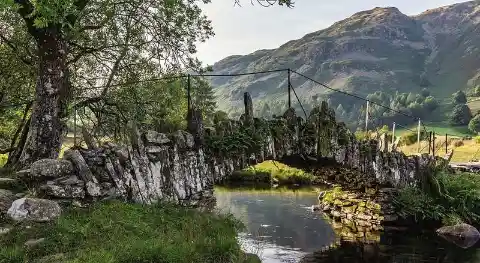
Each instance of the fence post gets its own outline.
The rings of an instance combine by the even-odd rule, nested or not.
[[[369,102],[367,99],[366,112],[365,127],[365,132],[368,132],[368,128],[369,114]]]
[[[420,147],[421,131],[421,120],[419,117],[418,121],[417,136],[418,149],[418,153],[420,153],[420,149],[421,145]]]
[[[393,122],[392,135],[392,146],[394,144],[395,140],[395,132],[396,124],[397,123]]]
[[[188,74],[187,79],[187,104],[188,110],[192,109],[191,100],[191,76],[192,75]]]
[[[432,147],[433,147],[432,151],[433,153],[433,157],[435,157],[435,131],[433,131],[433,136],[432,140],[433,138],[433,143]]]
[[[448,154],[448,135],[446,132],[445,137],[445,153]]]
[[[428,154],[430,154],[432,150],[432,132],[429,132],[428,135]]]
[[[290,109],[292,107],[291,102],[291,71],[292,70],[288,69],[288,108]]]

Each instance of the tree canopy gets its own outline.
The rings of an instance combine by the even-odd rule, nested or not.
[[[68,130],[65,125],[72,116],[80,116],[81,120],[105,131],[100,133],[117,133],[121,125],[133,120],[142,125],[158,125],[159,119],[168,120],[181,126],[179,115],[185,113],[185,86],[182,80],[171,82],[159,80],[160,77],[188,71],[203,72],[200,61],[196,57],[196,45],[207,40],[214,35],[211,22],[202,12],[198,3],[209,3],[211,0],[150,0],[146,1],[122,0],[6,0],[0,2],[0,71],[2,80],[0,84],[0,120],[7,128],[2,127],[0,134],[4,139],[0,147],[16,145],[17,152],[10,153],[26,165],[39,158],[55,158],[58,154],[64,136]],[[204,115],[212,115],[215,108],[213,94],[205,79],[194,79],[193,102],[204,111]],[[258,1],[262,6],[275,4],[293,7],[293,2],[289,0]]]

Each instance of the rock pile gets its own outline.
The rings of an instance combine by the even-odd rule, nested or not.
[[[367,188],[364,193],[359,192],[345,191],[340,187],[335,187],[332,189],[321,193],[319,197],[321,210],[331,217],[336,221],[340,221],[344,225],[351,227],[354,233],[359,227],[366,228],[370,228],[374,230],[381,230],[383,223],[388,223],[395,222],[398,218],[391,203],[395,190],[391,189],[387,189],[377,190],[373,188]]]

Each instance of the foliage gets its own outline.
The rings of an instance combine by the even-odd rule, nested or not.
[[[408,145],[412,145],[418,142],[418,132],[408,131],[410,132],[405,133],[401,135],[401,143],[408,146]],[[424,131],[421,131],[420,134],[420,140],[424,140],[428,138],[428,133]]]
[[[468,125],[469,130],[473,133],[476,134],[480,133],[480,115],[478,114],[473,118],[471,119]]]
[[[253,176],[253,177],[257,174],[266,174],[270,175],[271,179],[275,182],[280,185],[289,185],[296,184],[305,185],[312,184],[314,180],[314,176],[300,169],[294,168],[279,162],[271,161],[266,161],[261,163],[254,166],[249,167],[243,170],[245,177]]]
[[[417,220],[428,220],[443,221],[447,223],[462,221],[470,224],[479,222],[480,218],[480,177],[476,174],[462,173],[464,174],[453,174],[441,173],[437,171],[429,176],[431,183],[430,191],[424,188],[408,187],[401,189],[399,195],[395,200],[395,204],[403,217],[413,217]]]
[[[17,263],[37,260],[43,257],[63,253],[65,257],[60,262],[108,263],[113,262],[123,263],[132,262],[146,263],[151,262],[180,263],[185,262],[224,262],[239,263],[244,262],[245,258],[236,239],[237,231],[242,228],[241,223],[235,220],[230,216],[220,216],[165,204],[146,206],[116,202],[96,203],[93,207],[84,210],[72,209],[65,214],[57,221],[52,223],[26,228],[19,225],[12,232],[0,237],[0,262]],[[24,241],[37,238],[45,238],[45,242],[33,248],[28,249],[24,247]]]
[[[462,125],[468,125],[471,119],[472,119],[472,115],[470,110],[468,106],[465,104],[459,104],[454,107],[450,117],[450,123],[453,125],[461,126]]]
[[[452,100],[453,104],[457,105],[458,104],[465,104],[467,103],[467,99],[466,94],[462,91],[460,90],[456,92],[452,95]]]
[[[480,136],[476,136],[474,139],[474,140],[476,144],[480,144]]]
[[[6,164],[8,157],[8,155],[4,154],[0,154],[0,168],[4,166]]]

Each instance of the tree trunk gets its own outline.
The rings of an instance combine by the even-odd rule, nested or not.
[[[67,43],[60,30],[60,26],[50,26],[50,27],[39,30],[35,34],[39,55],[39,70],[37,80],[34,106],[33,106],[28,138],[22,151],[19,161],[19,167],[25,167],[37,160],[45,158],[57,158],[62,144],[63,133],[65,130],[65,125],[63,119],[67,116],[66,111],[67,97],[69,90],[68,70],[66,65]]]

